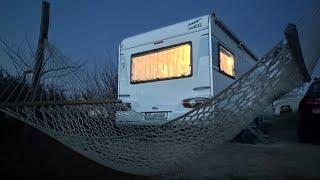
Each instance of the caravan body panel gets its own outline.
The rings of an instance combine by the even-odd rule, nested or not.
[[[130,120],[118,117],[118,123],[133,124],[162,124],[191,110],[183,105],[183,100],[191,98],[209,98],[220,92],[235,80],[246,72],[256,63],[256,59],[240,41],[223,27],[217,24],[217,18],[213,15],[211,16],[204,16],[162,28],[135,36],[123,40],[119,48],[118,81],[118,96],[123,102],[130,103],[133,110],[141,113],[145,115],[144,120]],[[136,81],[135,77],[133,73],[138,73],[135,69],[137,65],[148,67],[138,69],[144,73],[149,77],[158,76],[148,72],[155,67],[159,69],[158,65],[151,64],[159,61],[158,52],[164,52],[168,49],[185,44],[190,45],[191,49],[190,55],[191,59],[191,73],[184,76],[172,77],[165,79],[157,78],[144,81]],[[219,65],[219,51],[222,47],[231,54],[234,61],[234,76],[231,77],[222,72]],[[154,114],[160,114],[162,118],[155,118]],[[140,63],[134,62],[137,56]],[[145,55],[151,59],[143,59]],[[149,116],[153,118],[145,119]]]

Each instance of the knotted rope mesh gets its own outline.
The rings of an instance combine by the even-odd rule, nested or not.
[[[102,91],[96,88],[90,78],[77,65],[73,63],[48,41],[46,45],[46,55],[40,80],[37,87],[31,87],[32,79],[27,77],[19,78],[10,76],[2,77],[0,89],[0,110],[5,113],[22,121],[34,127],[57,140],[88,158],[113,169],[135,174],[149,175],[175,173],[184,167],[185,162],[196,159],[202,154],[207,152],[214,144],[226,142],[231,139],[243,129],[276,98],[303,84],[304,78],[300,67],[292,57],[291,51],[286,43],[282,41],[278,44],[259,61],[254,68],[241,77],[222,92],[211,99],[207,104],[199,106],[182,116],[160,126],[128,125],[121,125],[116,123],[115,118],[143,119],[144,115],[131,109],[128,105],[117,100],[106,100]]]

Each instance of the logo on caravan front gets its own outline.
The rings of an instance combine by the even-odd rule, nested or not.
[[[187,27],[188,27],[188,30],[192,30],[202,27],[202,25],[200,21],[203,19],[201,18],[199,19],[198,19],[190,23],[189,23]]]

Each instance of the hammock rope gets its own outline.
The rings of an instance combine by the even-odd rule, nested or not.
[[[108,100],[101,89],[97,88],[92,80],[77,64],[73,63],[60,51],[49,42],[46,43],[46,57],[40,82],[36,88],[30,87],[31,79],[8,76],[0,80],[0,111],[18,119],[34,127],[83,155],[105,166],[122,171],[135,174],[148,175],[176,173],[185,167],[186,162],[196,159],[202,154],[207,152],[216,144],[228,141],[246,127],[271,103],[277,98],[304,84],[306,80],[305,73],[300,66],[301,60],[293,56],[291,46],[285,41],[281,41],[273,48],[248,72],[223,91],[214,97],[206,104],[195,108],[189,112],[160,126],[128,125],[121,125],[116,123],[115,119],[120,118],[144,120],[144,115],[131,109],[128,105],[117,100]]]

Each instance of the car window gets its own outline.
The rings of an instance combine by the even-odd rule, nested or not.
[[[307,93],[307,95],[312,96],[320,96],[320,82],[315,82],[317,83],[312,83]]]

